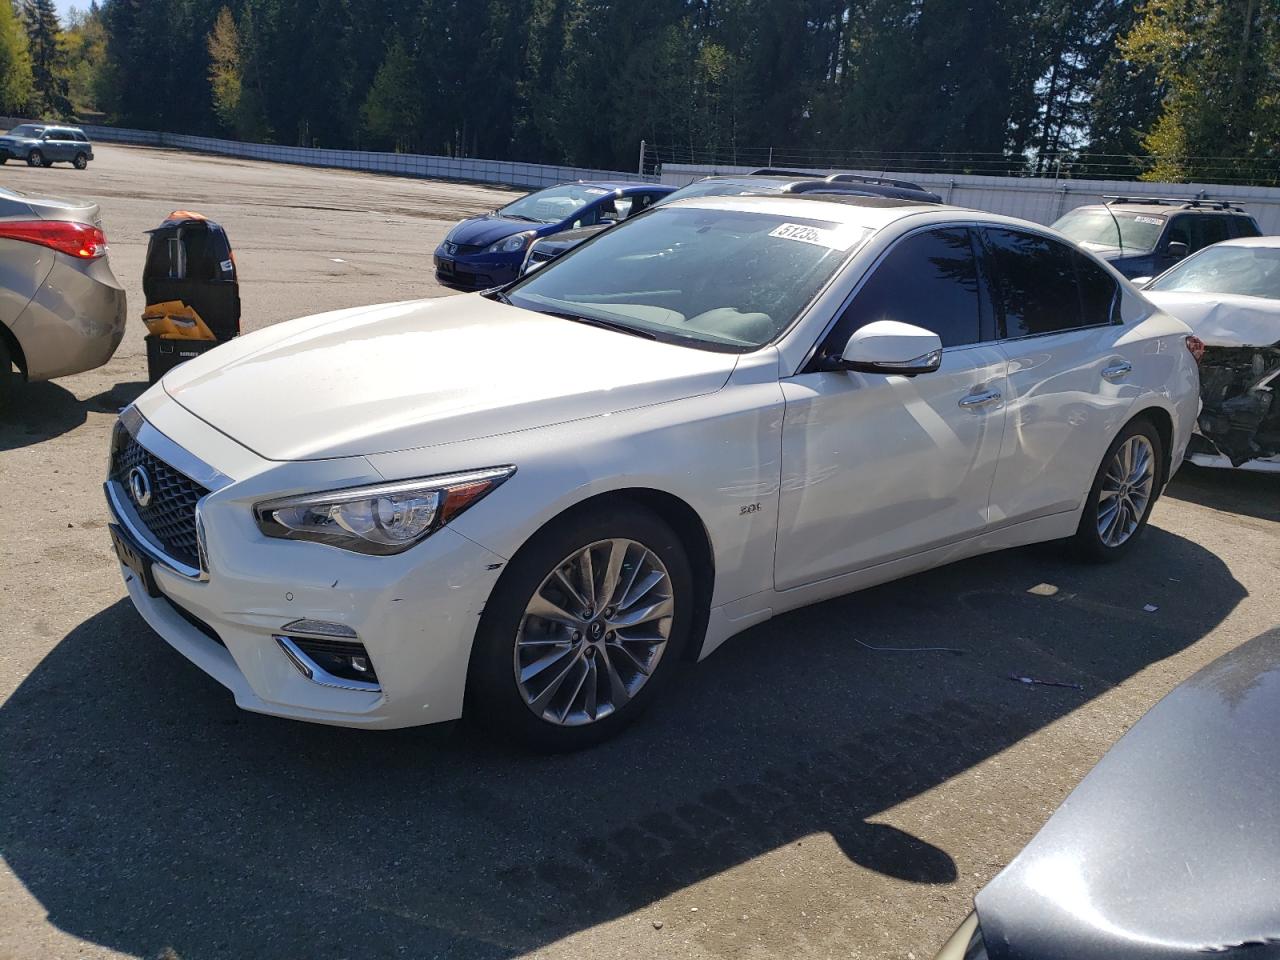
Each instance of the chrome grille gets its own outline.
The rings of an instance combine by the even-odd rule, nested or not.
[[[123,435],[118,437],[112,460],[111,479],[120,484],[130,505],[150,534],[172,558],[192,568],[200,567],[195,513],[196,503],[210,491],[147,451],[135,438],[119,427]],[[147,507],[140,506],[130,498],[128,474],[136,466],[142,467],[150,479],[152,495]]]

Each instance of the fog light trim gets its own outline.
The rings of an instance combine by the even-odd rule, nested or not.
[[[378,683],[349,679],[333,675],[318,664],[289,637],[275,634],[275,640],[287,658],[302,675],[317,685],[357,692],[381,692],[382,687]]]

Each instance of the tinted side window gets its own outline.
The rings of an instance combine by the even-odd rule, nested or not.
[[[1232,237],[1251,237],[1260,236],[1261,232],[1256,223],[1251,217],[1239,216],[1230,218],[1233,227],[1232,232]]]
[[[997,299],[1003,308],[1003,336],[1014,338],[1069,330],[1097,322],[1083,318],[1076,276],[1076,251],[1053,239],[1019,231],[991,228],[986,231],[997,274]]]
[[[1085,326],[1120,322],[1119,309],[1120,300],[1118,284],[1107,271],[1083,254],[1076,252],[1074,257]]]
[[[1192,218],[1188,215],[1175,216],[1171,221],[1165,236],[1165,243],[1180,242],[1190,245],[1191,240],[1189,222]]]
[[[870,323],[881,320],[893,320],[918,326],[937,333],[946,347],[970,344],[980,341],[980,301],[978,268],[970,233],[966,228],[949,228],[913,235],[898,243],[875,268],[835,328],[829,346],[838,354],[854,331]]]
[[[1227,239],[1229,235],[1226,216],[1210,214],[1204,214],[1191,217],[1188,224],[1191,241],[1190,246],[1192,252],[1217,242]]]

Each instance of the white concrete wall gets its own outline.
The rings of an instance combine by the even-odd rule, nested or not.
[[[1264,234],[1280,234],[1280,188],[1192,183],[1188,184],[1156,183],[1113,180],[1061,180],[969,175],[892,173],[883,174],[878,171],[847,171],[873,176],[883,175],[914,182],[940,195],[945,202],[1048,224],[1076,206],[1102,202],[1103,195],[1183,197],[1205,196],[1233,201],[1254,216]],[[679,187],[701,177],[714,174],[748,173],[752,167],[663,164],[661,181]],[[825,176],[833,170],[813,170],[814,174]]]
[[[635,173],[554,165],[424,155],[280,146],[106,126],[80,125],[91,141],[173,148],[249,159],[386,173],[395,175],[461,180],[536,188],[577,180],[656,181],[657,177],[639,177]],[[14,118],[0,118],[0,128],[6,129],[25,121]]]

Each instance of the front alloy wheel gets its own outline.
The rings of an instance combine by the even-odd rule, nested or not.
[[[639,716],[673,677],[695,622],[694,576],[684,542],[668,523],[648,509],[620,497],[579,507],[546,525],[519,550],[498,579],[481,615],[469,664],[465,716],[501,736],[543,751],[567,751],[592,745],[613,736]]]
[[[43,153],[38,149],[33,149],[28,153],[27,162],[30,167],[35,167],[43,165]]]
[[[528,602],[516,636],[514,667],[517,685],[524,702],[535,715],[553,725],[576,726],[597,722],[624,707],[648,682],[667,648],[674,608],[670,575],[659,557],[642,544],[626,538],[594,542],[566,558],[546,577]]]

